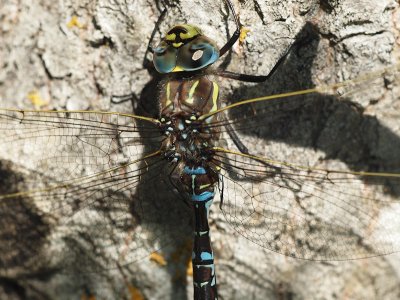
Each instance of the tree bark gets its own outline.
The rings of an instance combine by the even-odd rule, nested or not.
[[[183,23],[196,24],[221,47],[235,30],[233,19],[223,1],[151,1],[147,0],[48,1],[4,0],[0,5],[0,108],[62,110],[98,110],[140,114],[154,111],[157,104],[155,97],[157,75],[143,66],[148,43],[154,27],[163,10],[167,8],[166,16],[155,33],[154,47],[171,25]],[[222,100],[229,102],[349,80],[395,64],[399,54],[399,29],[400,19],[399,2],[392,0],[341,0],[277,1],[233,1],[242,25],[249,30],[246,37],[218,63],[231,71],[247,74],[266,75],[297,39],[299,45],[291,49],[288,60],[269,82],[254,85],[221,78]],[[289,161],[296,160],[308,165],[316,165],[323,160],[331,168],[345,164],[354,170],[376,169],[383,172],[400,172],[400,111],[398,74],[378,78],[370,84],[340,89],[312,106],[297,107],[291,118],[278,111],[275,131],[241,137],[252,153],[267,156],[277,150],[273,156]],[[294,259],[258,246],[245,239],[230,226],[215,203],[210,216],[211,235],[215,257],[220,299],[398,299],[400,295],[399,281],[400,257],[396,254],[367,259],[325,263]],[[147,299],[192,299],[191,276],[184,274],[190,257],[190,216],[179,224],[189,227],[173,237],[174,245],[139,243],[142,255],[135,263],[98,272],[75,275],[61,273],[59,257],[63,262],[89,260],[88,247],[72,252],[66,243],[60,243],[58,251],[46,255],[30,252],[43,262],[33,269],[22,264],[0,270],[0,299],[76,299],[86,293],[95,295],[99,299],[140,299],[138,294]],[[29,164],[30,154],[15,148],[21,154],[13,167],[3,163],[0,183],[20,189],[21,182],[35,180],[38,175],[23,171],[23,167]],[[19,245],[30,246],[25,240],[39,241],[44,234],[50,239],[53,221],[48,215],[45,224],[25,224],[37,228],[36,234],[19,236]],[[157,258],[150,259],[146,256],[159,246],[166,259],[166,265]],[[160,218],[178,219],[180,215],[164,208],[158,214],[171,214]],[[28,200],[18,199],[19,206],[41,208],[40,203],[21,205]],[[400,190],[394,185],[391,197],[398,201]],[[133,95],[129,101],[122,101],[114,95]],[[0,158],[8,158],[10,154],[0,149]],[[398,206],[392,206],[392,213],[400,212]],[[393,224],[393,230],[400,232],[399,224]],[[67,230],[81,232],[79,228],[71,227]],[[153,190],[148,197],[158,197]],[[22,251],[18,260],[24,260]]]

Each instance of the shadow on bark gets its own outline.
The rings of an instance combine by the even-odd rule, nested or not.
[[[365,115],[363,109],[346,97],[339,98],[335,96],[320,94],[311,94],[304,96],[297,96],[286,99],[279,99],[253,105],[247,105],[231,111],[230,116],[233,120],[244,115],[251,116],[240,122],[231,121],[239,132],[259,138],[265,141],[278,141],[289,145],[323,151],[328,159],[337,159],[347,164],[351,170],[358,171],[400,173],[400,160],[398,156],[400,149],[400,139],[392,130],[381,123],[376,117]],[[315,86],[311,77],[311,67],[316,56],[319,40],[317,29],[312,24],[308,23],[297,36],[298,40],[305,39],[308,43],[302,44],[290,54],[289,58],[268,82],[259,84],[255,87],[243,87],[234,91],[232,98],[240,100],[312,88]],[[385,180],[386,192],[396,196],[400,196],[400,189],[394,180]]]

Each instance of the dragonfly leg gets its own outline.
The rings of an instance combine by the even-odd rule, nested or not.
[[[266,75],[251,75],[232,72],[221,69],[217,69],[214,73],[215,75],[220,76],[226,78],[233,79],[246,82],[263,82],[268,80],[274,75],[281,65],[283,65],[287,59],[290,53],[292,53],[293,49],[298,48],[303,45],[308,43],[312,40],[312,36],[296,36],[295,42],[288,48],[286,52],[277,62],[270,72]]]
[[[137,96],[133,93],[125,95],[111,95],[111,103],[116,104],[120,104],[129,101],[137,101],[139,100]]]
[[[176,176],[176,172],[177,164],[175,164],[175,165],[172,169],[167,177],[168,177],[169,182],[178,192],[178,194],[180,198],[187,207],[187,208],[191,209],[191,205],[187,198],[183,196],[184,194],[184,192],[180,186],[175,183],[178,179]]]
[[[154,66],[152,60],[148,59],[148,54],[154,52],[153,49],[152,45],[154,38],[155,35],[160,26],[160,25],[164,19],[165,16],[167,12],[167,8],[164,8],[157,20],[150,37],[144,57],[143,62],[143,66],[145,69],[149,69],[150,68],[154,69]]]
[[[142,110],[144,112],[150,115],[151,115],[147,108],[143,105],[143,101],[135,94],[133,93],[129,93],[131,94],[121,95],[111,95],[111,100],[110,100],[112,104],[116,104],[117,105],[130,101],[133,108],[135,109],[139,106]]]
[[[249,151],[247,147],[243,144],[238,136],[235,131],[232,125],[230,124],[225,116],[223,116],[222,119],[223,122],[225,122],[225,124],[224,126],[228,134],[233,141],[235,145],[241,153],[248,154],[249,154]]]
[[[266,81],[273,76],[279,67],[284,64],[289,55],[289,54],[294,47],[298,45],[298,43],[294,42],[287,51],[278,61],[272,69],[267,75],[252,75],[237,73],[220,69],[217,69],[215,73],[213,74],[226,78],[233,79],[246,82],[264,82]]]
[[[222,56],[228,51],[229,51],[238,39],[239,39],[240,35],[241,27],[240,23],[239,18],[234,9],[234,7],[231,1],[232,0],[225,0],[226,3],[231,11],[233,15],[236,26],[236,30],[235,31],[228,41],[219,51],[219,55]]]

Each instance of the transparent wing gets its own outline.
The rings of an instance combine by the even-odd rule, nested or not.
[[[32,170],[40,172],[56,180],[60,179],[65,180],[83,175],[93,174],[117,166],[123,162],[136,160],[142,155],[145,144],[161,135],[154,123],[132,116],[119,114],[96,112],[73,112],[0,110],[0,138],[2,142],[1,157],[19,163]]]
[[[297,258],[317,260],[346,260],[386,254],[400,250],[400,236],[397,229],[400,224],[398,217],[399,197],[394,191],[400,187],[400,174],[380,174],[353,172],[345,169],[333,171],[320,168],[304,167],[228,151],[224,151],[216,155],[216,165],[221,165],[221,179],[224,185],[220,192],[223,213],[229,223],[243,236],[264,248]],[[393,193],[388,192],[391,186]]]
[[[338,155],[339,148],[344,142],[356,144],[368,143],[367,139],[372,139],[372,130],[389,131],[391,125],[396,129],[396,122],[400,116],[398,111],[394,108],[384,115],[375,117],[367,111],[368,103],[375,103],[385,97],[384,92],[386,85],[391,84],[391,89],[395,90],[399,82],[399,65],[397,64],[377,71],[361,75],[353,79],[336,84],[315,86],[308,89],[294,88],[288,91],[283,87],[285,91],[280,93],[272,90],[262,91],[269,85],[261,84],[253,88],[251,87],[239,92],[248,96],[249,100],[240,100],[233,104],[230,98],[225,99],[230,104],[200,118],[204,119],[208,116],[218,114],[219,121],[210,122],[209,127],[219,131],[229,133],[233,131],[239,135],[244,135],[260,139],[289,143],[296,146],[319,148],[331,155]],[[260,95],[260,89],[266,96],[251,98]],[[331,139],[331,144],[327,141],[322,139]],[[337,141],[337,145],[334,145],[333,141]],[[243,141],[244,147],[247,141]]]
[[[322,260],[344,260],[385,254],[400,250],[399,220],[400,184],[400,162],[398,155],[400,148],[400,139],[398,135],[398,112],[392,111],[393,115],[380,119],[369,115],[355,103],[367,95],[371,99],[382,97],[371,92],[385,83],[383,77],[398,74],[398,64],[391,68],[347,82],[295,92],[268,96],[237,102],[211,114],[219,114],[219,121],[209,123],[210,127],[222,133],[220,145],[230,151],[220,150],[215,163],[221,165],[224,188],[220,190],[223,202],[222,208],[227,221],[241,234],[258,245],[286,255],[305,259]],[[340,89],[341,93],[326,94]],[[397,173],[393,177],[383,173]],[[377,172],[367,174],[360,171]]]
[[[186,228],[181,224],[188,221],[184,216],[176,218],[160,217],[160,212],[171,211],[180,204],[164,173],[168,169],[158,152],[160,138],[158,129],[152,122],[139,117],[108,113],[82,112],[37,112],[0,110],[0,140],[2,144],[1,157],[8,160],[1,163],[1,171],[0,208],[2,234],[0,235],[3,255],[0,264],[5,269],[23,265],[35,269],[46,267],[61,268],[65,272],[85,272],[116,268],[136,261],[147,256],[153,248],[163,247],[171,241],[167,231],[174,232],[174,228]],[[157,189],[165,192],[155,193]]]

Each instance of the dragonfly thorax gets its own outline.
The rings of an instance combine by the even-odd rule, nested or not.
[[[211,148],[213,145],[213,139],[209,129],[203,127],[201,121],[198,121],[196,115],[183,115],[179,116],[175,116],[170,118],[164,117],[160,118],[162,132],[166,137],[161,147],[164,157],[168,160],[174,162],[184,161],[185,163],[197,165],[209,160],[211,157]]]

